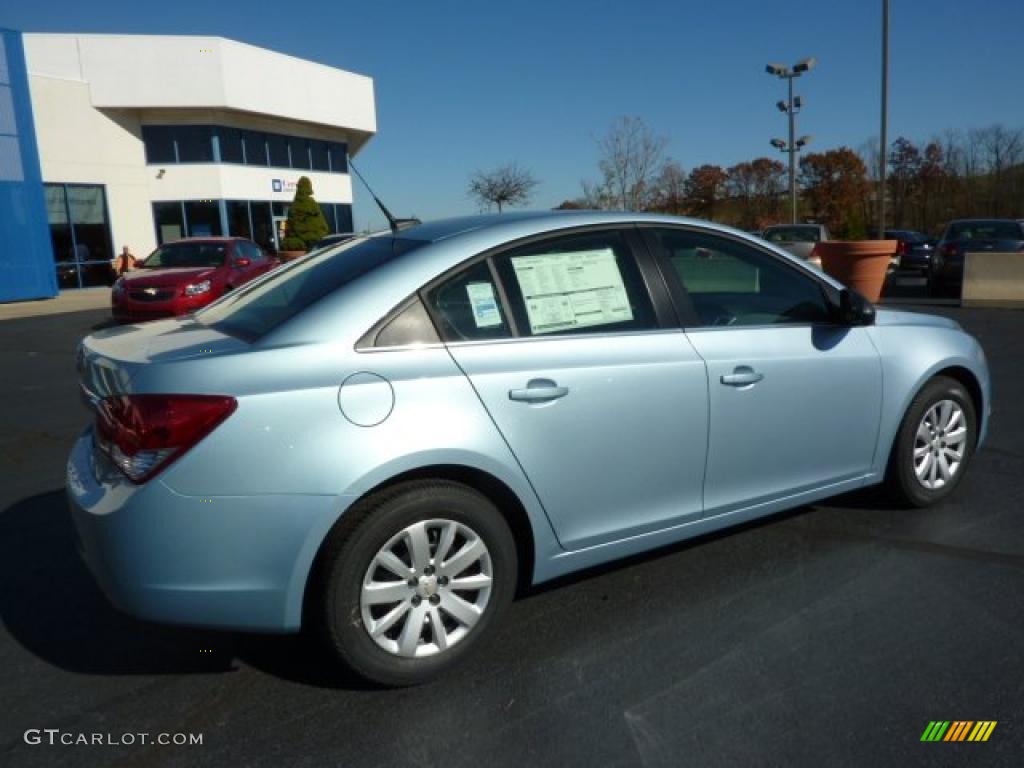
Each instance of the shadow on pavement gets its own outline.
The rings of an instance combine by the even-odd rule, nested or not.
[[[63,490],[56,490],[19,501],[0,514],[0,619],[10,635],[31,653],[50,664],[70,672],[97,675],[146,675],[233,672],[240,661],[277,677],[316,687],[359,689],[368,687],[339,669],[315,643],[300,635],[253,635],[160,625],[139,621],[114,609],[103,595],[75,549],[75,540]]]

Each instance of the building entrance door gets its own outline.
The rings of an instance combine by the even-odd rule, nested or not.
[[[282,243],[286,235],[286,230],[287,216],[273,216],[273,232],[275,251],[282,251]]]

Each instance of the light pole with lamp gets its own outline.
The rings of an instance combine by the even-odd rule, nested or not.
[[[802,107],[802,98],[793,96],[793,80],[814,67],[817,61],[812,57],[801,60],[791,68],[777,64],[768,64],[765,72],[788,81],[788,100],[776,102],[778,109],[788,114],[789,138],[788,143],[777,139],[770,143],[781,151],[789,154],[789,187],[791,203],[791,223],[797,223],[797,203],[795,165],[795,154],[812,139],[808,135],[795,140],[795,116]]]

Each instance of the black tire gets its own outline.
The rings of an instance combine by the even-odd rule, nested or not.
[[[382,685],[398,687],[424,683],[456,665],[485,641],[514,597],[517,578],[516,545],[506,520],[490,500],[470,487],[447,481],[414,481],[394,486],[353,506],[328,538],[318,566],[318,583],[311,610],[330,652],[360,678]],[[364,620],[361,591],[371,563],[384,546],[407,527],[418,522],[440,519],[465,526],[483,541],[489,557],[492,579],[489,596],[476,623],[457,641],[430,656],[409,658],[384,649],[372,638]],[[418,636],[420,642],[434,634],[429,622]],[[441,605],[436,614],[453,621]],[[401,622],[401,626],[414,615],[410,607]],[[436,586],[439,601],[448,587]],[[431,540],[431,564],[438,542]],[[430,598],[419,600],[427,611]],[[409,551],[408,564],[413,562]]]
[[[977,415],[973,401],[966,389],[959,381],[945,376],[937,376],[926,383],[911,402],[904,416],[894,442],[887,472],[886,484],[893,499],[898,504],[909,507],[925,507],[937,503],[955,491],[961,481],[973,455],[977,440]],[[950,479],[940,488],[929,489],[918,480],[914,467],[915,437],[925,415],[933,406],[944,400],[951,400],[960,406],[963,412],[967,431],[962,460]]]

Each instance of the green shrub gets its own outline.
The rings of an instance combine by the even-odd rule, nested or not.
[[[328,225],[318,204],[313,197],[312,183],[308,177],[303,176],[298,181],[294,200],[289,210],[286,228],[287,235],[282,242],[282,249],[287,250],[307,250],[328,233]]]

